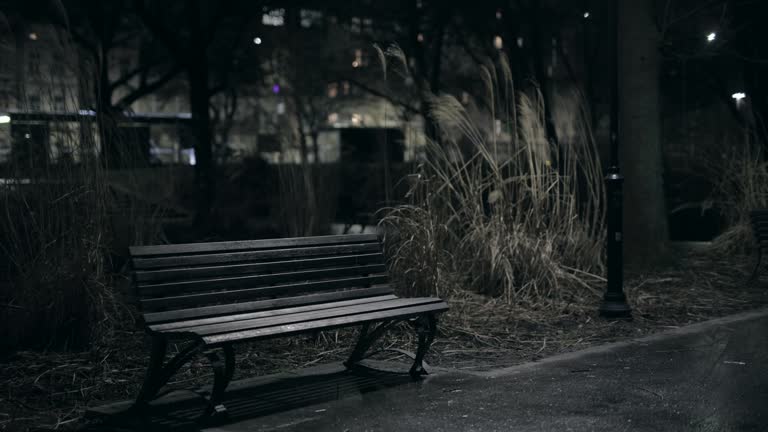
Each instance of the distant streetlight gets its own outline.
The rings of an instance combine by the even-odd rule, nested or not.
[[[738,92],[733,94],[732,93],[732,98],[739,102],[746,97],[746,94],[742,92]]]
[[[255,37],[253,40],[254,44],[259,45],[262,43],[262,39],[259,37]]]
[[[590,13],[588,12],[584,12],[583,17],[584,18],[586,19],[590,17]]]
[[[0,124],[10,123],[11,120],[10,116],[6,115],[0,115]]]
[[[716,37],[717,36],[715,32],[712,32],[707,35],[707,40],[708,42],[712,42],[715,41]]]
[[[34,41],[38,40],[38,34],[34,32],[30,32],[32,33],[29,33],[29,39]]]
[[[356,60],[355,59],[352,63],[352,67],[354,68],[358,68],[359,66],[359,62]]]

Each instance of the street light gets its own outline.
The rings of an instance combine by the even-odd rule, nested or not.
[[[714,32],[712,32],[707,35],[707,41],[711,43],[711,42],[715,41],[716,37],[716,33]]]
[[[613,0],[613,32],[612,45],[613,57],[611,79],[610,147],[610,166],[605,177],[607,198],[607,233],[606,240],[607,262],[607,286],[599,312],[602,317],[610,318],[631,319],[631,309],[627,303],[623,288],[623,186],[624,178],[619,171],[618,150],[619,127],[618,108],[618,63],[619,59],[618,50],[618,0]]]

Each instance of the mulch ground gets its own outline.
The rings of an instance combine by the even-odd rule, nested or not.
[[[430,365],[463,370],[485,370],[510,366],[592,346],[646,335],[730,314],[768,306],[768,280],[764,278],[749,285],[745,284],[752,260],[743,256],[724,258],[689,253],[679,259],[678,267],[643,275],[636,275],[627,281],[625,288],[633,311],[633,321],[608,321],[597,316],[598,298],[579,304],[571,304],[559,310],[521,308],[478,295],[464,294],[450,298],[451,310],[441,318],[440,332],[428,357]],[[148,350],[143,333],[130,328],[117,331],[109,342],[80,353],[19,352],[0,360],[0,430],[71,429],[82,425],[85,407],[134,398],[142,381]],[[279,339],[237,347],[238,367],[235,379],[291,370],[344,359],[354,340],[354,330],[341,330],[314,335]],[[174,384],[190,389],[213,379],[205,360],[201,359],[182,369],[175,377]],[[383,347],[413,348],[412,332],[404,328],[383,341]]]

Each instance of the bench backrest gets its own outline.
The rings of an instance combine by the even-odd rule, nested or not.
[[[260,310],[265,310],[392,294],[379,238],[372,234],[349,235],[260,240],[130,247],[132,261],[134,282],[145,323],[150,324]]]
[[[768,209],[757,209],[750,212],[750,217],[754,234],[757,244],[757,246],[763,249],[768,249]]]

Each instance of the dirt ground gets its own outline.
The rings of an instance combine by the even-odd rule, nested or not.
[[[624,286],[634,313],[632,321],[609,321],[598,316],[599,296],[580,304],[570,304],[557,310],[522,308],[478,295],[465,294],[448,298],[452,309],[441,318],[440,331],[427,358],[430,365],[463,370],[485,370],[510,366],[592,346],[646,335],[725,315],[768,306],[768,278],[764,277],[750,284],[745,283],[752,264],[751,257],[714,258],[700,254],[686,253],[675,267],[649,274],[631,275]],[[18,352],[0,360],[0,431],[47,429],[71,429],[84,423],[82,416],[87,407],[135,397],[140,385],[147,360],[148,346],[142,332],[130,327],[118,331],[109,342],[82,353],[62,353]],[[344,359],[354,342],[355,330],[341,330],[237,346],[238,366],[235,379],[295,369]],[[213,379],[205,360],[201,359],[178,372],[173,383],[184,388],[193,388]],[[400,348],[412,350],[414,346],[413,334],[406,325],[383,341],[381,348]],[[391,359],[401,355],[391,351],[383,351],[378,358]]]

